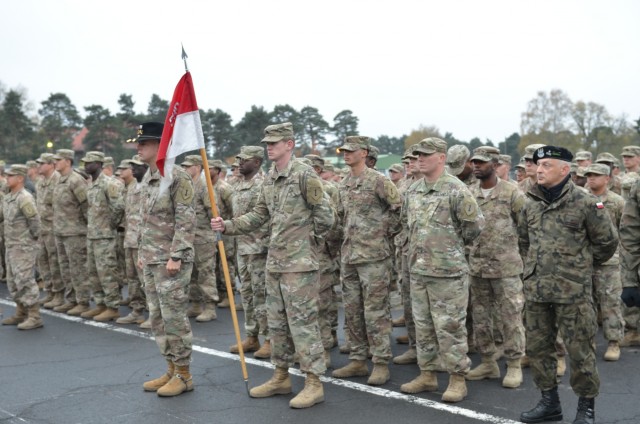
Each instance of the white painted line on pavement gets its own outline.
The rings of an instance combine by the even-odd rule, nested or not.
[[[408,403],[473,419],[493,424],[520,424],[520,422],[460,407],[437,402],[415,396],[409,395],[386,389],[366,385],[347,380],[324,376],[320,378],[323,382],[382,397],[403,401]],[[73,322],[104,329],[119,333],[150,340],[155,340],[151,334],[143,331],[134,330],[106,323],[98,322],[43,309],[40,313]],[[192,345],[193,351],[235,361],[240,361],[239,355],[200,346]],[[246,357],[245,362],[251,365],[274,369],[271,363]],[[294,375],[304,377],[304,373],[297,369],[290,369],[290,373]],[[0,304],[15,307],[15,303],[4,299],[0,299]]]

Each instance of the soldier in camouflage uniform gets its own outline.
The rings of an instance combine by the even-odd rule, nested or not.
[[[378,156],[380,152],[378,148],[372,145],[370,145],[365,162],[366,167],[375,170],[378,158]]]
[[[519,183],[519,188],[523,193],[527,193],[531,187],[535,186],[537,183],[536,171],[537,167],[533,161],[533,155],[539,148],[545,146],[542,144],[532,144],[525,147],[525,152],[523,156],[524,160],[524,166],[526,177],[524,180]]]
[[[613,169],[614,165],[618,160],[611,154],[607,152],[602,153],[598,154],[595,163],[600,163],[606,165],[611,169]],[[612,175],[608,185],[608,189],[613,192],[619,195],[622,195],[622,182],[620,177]],[[588,185],[585,187],[588,188]]]
[[[403,166],[400,164],[393,164],[389,169],[389,177],[390,179],[394,184],[398,188],[400,184],[403,180],[404,174],[405,171]]]
[[[456,176],[468,186],[474,183],[476,180],[473,174],[470,159],[471,154],[467,147],[463,145],[453,145],[447,152],[447,172],[451,175]]]
[[[538,183],[529,190],[518,228],[521,254],[524,258],[525,318],[527,349],[535,384],[542,391],[542,398],[536,407],[521,414],[520,420],[527,423],[562,419],[562,410],[557,389],[555,343],[558,332],[562,335],[568,352],[571,369],[571,386],[579,398],[576,422],[593,422],[594,400],[598,394],[600,382],[596,366],[595,337],[597,326],[592,291],[593,267],[605,263],[615,252],[618,242],[614,227],[607,211],[599,205],[596,198],[577,189],[570,178],[570,163],[573,157],[569,151],[561,147],[545,146],[534,153],[533,160],[537,165]]]
[[[182,166],[192,178],[194,186],[194,202],[193,206],[196,214],[196,225],[195,236],[193,244],[195,256],[189,290],[189,297],[193,303],[192,307],[188,312],[188,316],[195,316],[197,322],[207,322],[217,318],[215,303],[218,299],[218,292],[216,286],[215,266],[216,248],[215,235],[210,226],[210,221],[213,216],[207,185],[202,172],[203,161],[201,155],[187,155]]]
[[[40,301],[43,305],[53,300],[55,293],[59,293],[58,297],[62,298],[64,291],[64,284],[61,277],[55,240],[53,232],[53,191],[61,175],[55,169],[55,161],[52,154],[48,153],[43,153],[37,161],[39,168],[39,172],[42,177],[38,182],[37,190],[38,194],[37,200],[37,206],[40,218],[40,249],[38,259],[38,267],[41,276],[45,284],[45,288],[48,292],[47,297]]]
[[[174,166],[171,174],[168,188],[161,190],[161,175],[156,162],[164,124],[155,122],[141,124],[137,133],[138,153],[140,160],[150,166],[142,181],[142,194],[140,237],[138,254],[139,266],[143,268],[144,282],[153,334],[161,353],[167,361],[168,369],[164,376],[143,383],[144,391],[155,391],[160,396],[175,396],[194,389],[190,369],[193,337],[189,320],[187,316],[188,288],[194,257],[193,241],[196,219],[193,207],[194,190],[191,177],[179,167]]]
[[[479,181],[469,188],[484,215],[486,224],[480,236],[475,241],[469,255],[471,299],[475,340],[478,350],[482,356],[482,363],[466,375],[467,380],[480,380],[486,378],[500,378],[500,371],[495,356],[497,352],[494,334],[494,321],[498,321],[504,337],[504,354],[507,360],[507,373],[502,383],[505,388],[518,388],[523,382],[520,360],[524,353],[525,344],[522,317],[524,302],[523,285],[520,276],[523,269],[523,263],[518,251],[518,240],[517,227],[519,216],[525,200],[518,187],[498,177],[496,171],[499,164],[499,150],[492,147],[478,147],[471,158],[474,174]]]
[[[621,297],[627,307],[637,309],[640,305],[640,195],[640,180],[636,180],[630,191],[629,196],[626,202],[621,220],[620,231],[622,266],[621,268],[623,275],[622,281],[624,286]]]
[[[464,375],[468,372],[470,364],[465,323],[469,292],[468,279],[468,266],[463,245],[472,243],[479,234],[484,224],[484,220],[475,200],[464,183],[445,171],[447,145],[445,141],[438,138],[428,138],[413,146],[413,154],[418,156],[418,166],[424,178],[414,183],[406,192],[402,213],[402,222],[409,239],[409,259],[412,307],[416,330],[418,362],[421,372],[417,378],[401,386],[401,391],[408,393],[437,390],[438,385],[435,370],[439,367],[440,357],[450,377],[448,386],[442,397],[444,402],[458,402],[464,399],[467,393]]]
[[[311,167],[292,157],[295,146],[292,123],[267,126],[262,142],[267,143],[267,154],[274,163],[271,170],[264,180],[258,202],[251,212],[224,222],[221,218],[212,219],[212,228],[216,231],[224,231],[230,234],[247,234],[261,227],[264,223],[270,222],[271,234],[267,260],[267,272],[266,276],[268,325],[271,336],[272,361],[276,367],[273,377],[262,385],[251,389],[251,397],[266,397],[274,395],[291,393],[291,383],[288,370],[294,363],[294,352],[300,356],[300,369],[306,373],[305,388],[289,402],[291,408],[307,408],[324,400],[324,392],[319,378],[326,370],[323,355],[324,351],[318,321],[318,245],[334,224],[334,214],[324,193],[322,182]]]
[[[61,274],[65,287],[64,297],[54,298],[51,304],[44,304],[45,308],[53,306],[54,311],[65,312],[70,315],[77,316],[89,310],[90,294],[91,288],[87,271],[87,212],[88,208],[87,197],[87,181],[72,169],[74,154],[73,150],[59,149],[54,156],[56,163],[56,170],[61,174],[58,183],[54,188],[53,201],[53,230],[56,240],[56,245]]]
[[[575,161],[578,166],[586,168],[587,167],[592,164],[592,153],[589,151],[578,151],[575,155]]]
[[[24,183],[27,177],[27,167],[23,165],[15,165],[6,172],[9,191],[4,197],[2,211],[4,221],[7,271],[7,283],[11,297],[16,303],[16,314],[2,321],[2,325],[16,325],[21,330],[29,330],[44,326],[40,315],[38,298],[39,294],[37,283],[34,278],[33,271],[38,253],[38,246],[37,242],[40,230],[40,221],[34,197],[24,189]]]

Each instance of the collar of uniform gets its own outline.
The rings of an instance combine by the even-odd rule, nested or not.
[[[276,180],[281,177],[287,178],[290,174],[294,159],[293,155],[292,155],[289,160],[287,164],[282,170],[278,171],[274,162],[272,166],[271,178],[275,180]]]
[[[559,196],[551,203],[548,202],[545,197],[543,192],[540,189],[538,184],[534,184],[527,193],[528,194],[534,197],[538,200],[542,201],[548,204],[552,204],[556,205],[562,203],[567,196],[567,192],[575,190],[575,185],[570,178],[564,185]]]
[[[424,177],[421,180],[421,182],[418,187],[418,191],[424,192],[426,193],[430,191],[434,191],[438,192],[441,191],[442,186],[447,178],[452,176],[445,171],[444,171],[430,188],[428,191],[427,188],[429,184]],[[458,177],[453,177],[456,178]]]
[[[161,175],[159,169],[157,169],[154,171],[148,170],[147,172],[149,175],[148,181],[159,180],[161,179]]]
[[[105,174],[101,172],[98,177],[95,181],[92,181],[91,186],[93,186],[97,184],[102,180],[106,179],[107,178]]]
[[[507,182],[498,177],[497,184],[493,188],[488,198],[491,199],[497,198],[501,191],[503,186]],[[478,199],[488,199],[483,196],[482,192],[482,188],[480,186],[480,180],[478,180],[470,187],[474,188],[474,196]]]

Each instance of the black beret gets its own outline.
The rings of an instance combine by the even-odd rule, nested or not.
[[[164,124],[159,122],[147,122],[139,125],[137,132],[137,137],[131,141],[138,142],[148,140],[160,140],[162,137],[162,135]]]
[[[533,162],[537,164],[538,159],[544,159],[548,158],[552,159],[556,159],[568,162],[572,162],[573,158],[573,154],[568,150],[566,148],[548,145],[539,148],[534,152],[533,157]]]

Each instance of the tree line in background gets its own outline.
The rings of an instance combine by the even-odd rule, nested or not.
[[[145,113],[137,113],[132,95],[121,94],[118,100],[119,110],[115,113],[100,105],[84,106],[84,118],[65,93],[53,93],[35,109],[21,89],[6,89],[0,82],[0,159],[10,163],[23,163],[27,160],[36,158],[43,152],[72,147],[72,141],[84,128],[83,151],[99,150],[119,161],[132,155],[123,142],[134,135],[138,124],[148,121],[163,121],[170,103],[156,94],[152,95]],[[554,144],[566,147],[572,151],[589,150],[596,154],[605,150],[617,156],[625,145],[640,144],[640,118],[632,124],[624,117],[612,117],[605,107],[594,102],[572,101],[562,90],[552,90],[548,93],[540,92],[527,105],[527,110],[522,113],[520,133],[514,133],[496,144],[492,140],[476,138],[466,141],[455,138],[451,132],[442,133],[436,126],[421,126],[406,135],[380,135],[373,141],[382,153],[402,155],[405,149],[424,138],[434,136],[443,138],[449,145],[464,144],[471,150],[483,145],[498,147],[503,153],[511,155],[515,164],[525,146],[532,143]],[[232,159],[242,146],[259,143],[265,127],[270,124],[288,121],[293,123],[298,143],[298,155],[319,152],[332,157],[346,136],[358,134],[358,117],[350,110],[346,109],[337,114],[330,124],[316,107],[306,106],[298,110],[286,104],[275,106],[270,112],[261,106],[252,106],[235,125],[229,114],[220,109],[200,110],[203,131],[208,151],[217,158]]]

